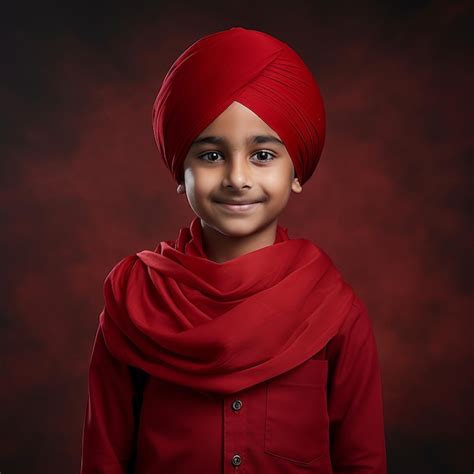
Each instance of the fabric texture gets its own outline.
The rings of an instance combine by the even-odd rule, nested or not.
[[[183,163],[192,142],[210,123],[235,100],[250,109],[278,134],[284,143],[293,162],[296,176],[302,185],[311,177],[319,161],[325,140],[326,123],[324,106],[319,87],[312,73],[299,55],[287,44],[263,32],[237,27],[208,35],[195,42],[176,59],[164,78],[154,104],[152,114],[153,133],[161,157],[177,183],[183,180]]]
[[[223,393],[231,393],[256,384],[294,368],[323,347],[337,332],[352,305],[355,295],[325,252],[308,239],[290,239],[286,229],[278,224],[275,243],[220,264],[207,259],[202,246],[201,220],[195,216],[189,227],[181,228],[177,240],[160,242],[154,251],[145,250],[124,258],[111,270],[104,283],[104,308],[100,316],[100,323],[107,347],[116,358],[161,379],[194,388]]]
[[[100,325],[96,334],[89,368],[89,393],[84,423],[81,474],[143,474],[158,473],[187,474],[191,472],[216,474],[240,472],[246,474],[297,474],[301,472],[319,474],[387,474],[381,379],[376,343],[366,307],[357,297],[343,324],[323,349],[297,367],[257,385],[232,394],[218,394],[174,384],[153,376],[136,377],[134,368],[118,360],[108,351]],[[241,463],[235,466],[236,455]]]

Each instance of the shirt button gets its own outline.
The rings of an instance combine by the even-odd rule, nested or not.
[[[241,409],[242,405],[242,401],[240,400],[235,400],[232,404],[232,409],[235,411],[237,411]]]
[[[239,466],[241,464],[242,460],[240,455],[237,454],[232,457],[232,464],[235,466]]]

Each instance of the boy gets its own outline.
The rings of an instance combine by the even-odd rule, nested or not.
[[[93,347],[89,376],[89,392],[83,438],[82,473],[251,473],[387,473],[380,375],[376,345],[366,308],[322,249],[307,239],[291,239],[277,221],[292,192],[299,193],[316,168],[324,144],[325,128],[324,108],[317,84],[301,58],[286,44],[262,32],[237,27],[206,36],[189,47],[175,62],[162,83],[153,111],[153,132],[162,158],[196,215],[188,227],[181,228],[175,241],[161,241],[154,251],[147,250],[125,257],[109,272],[104,285],[105,302]]]

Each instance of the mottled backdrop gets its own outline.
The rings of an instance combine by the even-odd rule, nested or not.
[[[2,218],[1,378],[0,469],[2,474],[79,473],[82,428],[87,392],[88,361],[102,303],[102,286],[105,276],[119,259],[173,237],[194,217],[184,195],[180,195],[156,151],[151,128],[151,106],[165,73],[179,53],[203,35],[235,26],[259,29],[282,39],[300,53],[318,79],[326,103],[328,118],[327,142],[319,166],[301,194],[293,196],[280,222],[289,228],[290,237],[308,237],[323,247],[366,303],[374,325],[381,360],[389,467],[391,473],[472,473],[472,363],[472,265],[470,213],[472,206],[472,53],[468,41],[472,15],[468,2],[306,2],[290,0],[254,4],[245,0],[231,4],[199,2],[192,6],[182,2],[106,2],[92,8],[66,1],[56,8],[42,3],[2,8],[0,157]]]

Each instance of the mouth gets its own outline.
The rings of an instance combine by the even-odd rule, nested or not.
[[[247,202],[240,203],[236,203],[229,201],[228,202],[216,201],[216,203],[224,209],[234,212],[246,212],[255,209],[260,203],[261,205],[261,201]]]

